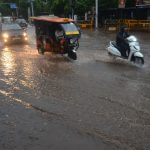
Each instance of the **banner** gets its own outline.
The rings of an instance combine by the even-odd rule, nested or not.
[[[143,0],[143,3],[147,5],[148,4],[150,4],[150,0]]]
[[[150,4],[150,0],[136,0],[136,5],[149,5]]]
[[[136,5],[143,5],[143,0],[136,0]]]
[[[121,8],[125,8],[125,6],[126,0],[119,0],[119,6],[117,7]]]

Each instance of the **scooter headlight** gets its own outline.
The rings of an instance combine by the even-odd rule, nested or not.
[[[8,33],[4,33],[2,36],[4,36],[2,37],[7,39],[9,37]]]
[[[70,39],[70,43],[73,44],[74,43],[74,39]]]
[[[70,39],[70,43],[72,44],[76,44],[77,43],[77,39]]]

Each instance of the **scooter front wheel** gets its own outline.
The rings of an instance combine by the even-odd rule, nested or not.
[[[76,52],[72,51],[68,52],[68,57],[74,60],[77,60],[77,56]]]
[[[140,66],[144,65],[144,58],[140,57],[134,57],[134,62],[135,64]]]

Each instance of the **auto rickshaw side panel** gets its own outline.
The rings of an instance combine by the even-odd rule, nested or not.
[[[64,44],[64,40],[60,42],[58,42],[55,36],[55,31],[59,28],[60,28],[59,24],[57,23],[49,23],[42,21],[35,21],[36,33],[36,39],[37,47],[38,49],[42,47],[44,50],[45,51],[53,52],[58,53],[64,53],[64,48],[61,47],[63,47],[62,44]]]

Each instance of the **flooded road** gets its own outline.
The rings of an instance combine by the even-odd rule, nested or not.
[[[140,32],[134,33],[138,38],[140,42],[142,51],[145,56],[145,65],[141,68],[135,66],[123,60],[119,59],[114,60],[107,55],[106,47],[110,40],[114,40],[116,33],[108,33],[101,31],[83,31],[78,54],[78,60],[74,62],[65,57],[48,53],[40,56],[37,52],[34,39],[35,37],[33,28],[31,26],[28,30],[30,36],[29,43],[24,45],[17,45],[3,46],[1,43],[0,60],[0,146],[0,150],[50,150],[110,150],[146,150],[150,149],[150,60],[150,54],[149,50],[150,44],[149,33],[144,33]]]

